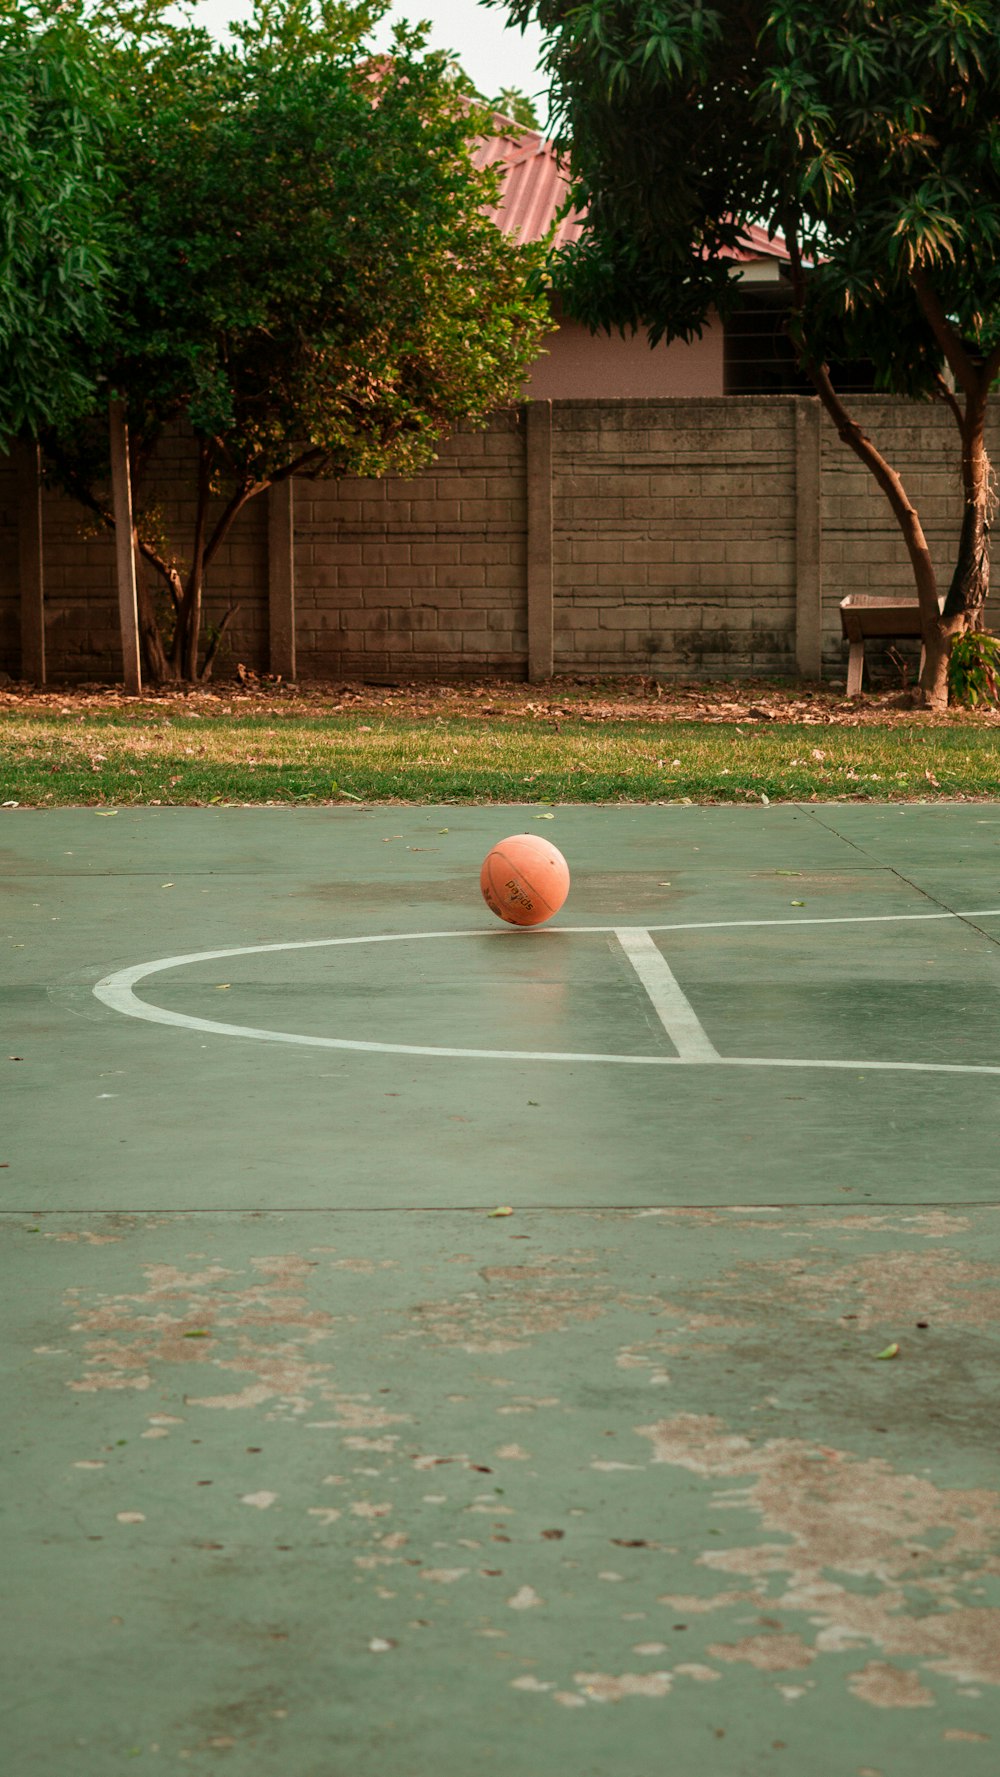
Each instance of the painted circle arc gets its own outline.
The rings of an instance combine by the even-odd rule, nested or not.
[[[1000,908],[973,911],[799,919],[706,921],[650,925],[639,928],[608,925],[557,927],[531,931],[472,929],[380,934],[230,947],[161,958],[117,970],[95,984],[93,991],[98,1000],[115,1012],[141,1020],[223,1037],[309,1047],[436,1058],[543,1063],[609,1064],[652,1067],[700,1065],[854,1071],[922,1072],[1000,1076],[1000,1066],[940,1062],[726,1056],[716,1052],[676,983],[664,956],[653,943],[651,933],[761,928],[879,924],[959,919],[967,921],[1000,917]],[[319,1036],[254,1027],[203,1018],[159,1006],[138,996],[135,987],[155,976],[188,966],[237,957],[339,947],[488,939],[495,943],[543,943],[567,936],[594,935],[615,936],[643,983],[678,1053],[672,1056],[578,1051],[514,1050],[409,1044]]]

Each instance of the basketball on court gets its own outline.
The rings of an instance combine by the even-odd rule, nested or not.
[[[566,860],[554,845],[537,835],[516,834],[497,843],[486,856],[481,869],[480,886],[487,905],[493,913],[509,923],[521,926],[539,925],[553,916],[565,902],[570,884],[570,875]]]

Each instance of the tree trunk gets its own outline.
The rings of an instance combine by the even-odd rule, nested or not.
[[[918,512],[910,499],[901,478],[849,413],[834,389],[826,366],[817,364],[803,355],[799,361],[816,386],[821,401],[836,426],[841,438],[870,471],[886,497],[899,526],[909,556],[917,594],[926,660],[920,686],[921,699],[928,708],[945,709],[948,699],[947,667],[951,635],[957,623],[942,616],[934,564]]]
[[[992,472],[985,446],[983,415],[974,416],[967,433],[963,427],[962,469],[965,502],[960,540],[954,571],[944,607],[945,619],[963,618],[961,628],[982,628],[982,611],[989,589],[990,559],[991,492]]]
[[[924,664],[919,686],[922,704],[929,709],[942,710],[948,706],[948,669],[952,637],[941,622],[928,631],[926,625],[923,639],[925,652]]]
[[[211,479],[211,447],[206,440],[200,440],[199,445],[196,516],[190,572],[178,603],[175,631],[170,653],[174,677],[194,684],[198,678],[198,658],[202,613],[202,602],[206,561],[206,531]]]
[[[142,571],[141,559],[137,552],[136,573],[139,628],[148,675],[154,683],[161,684],[169,681],[175,677],[162,639],[152,596]]]
[[[948,700],[948,665],[953,639],[967,630],[983,628],[983,608],[989,589],[990,549],[990,525],[992,514],[992,473],[984,438],[985,400],[969,399],[962,422],[962,472],[965,501],[958,549],[954,570],[940,619],[932,634],[925,633],[925,661],[920,686],[923,702],[930,708],[946,708]]]
[[[187,587],[183,612],[184,632],[181,657],[182,675],[188,682],[195,683],[198,678],[198,655],[201,625],[204,577],[203,554],[199,539],[196,549],[195,559]]]

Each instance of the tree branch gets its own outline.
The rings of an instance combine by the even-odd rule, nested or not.
[[[176,611],[180,610],[183,600],[183,589],[180,574],[147,543],[137,536],[137,542],[140,555],[153,566],[166,582]]]
[[[221,546],[232,524],[245,504],[274,485],[302,472],[310,465],[318,466],[328,454],[317,446],[306,451],[283,468],[266,477],[244,485],[236,491],[223,510],[205,546],[203,559],[206,569]]]
[[[318,447],[314,447],[295,459],[283,469],[275,472],[269,479],[268,485],[275,485],[295,475],[303,472],[309,464],[315,468],[327,459],[328,453]]]
[[[205,682],[210,678],[219,645],[226,630],[241,608],[239,605],[231,605],[224,615],[209,644],[199,676],[200,682]]]
[[[841,438],[870,471],[886,496],[900,527],[913,569],[925,635],[937,628],[941,620],[940,603],[933,563],[916,508],[912,505],[901,478],[851,416],[834,388],[826,365],[817,363],[808,352],[804,342],[797,343],[793,340],[799,367],[811,378],[823,405],[833,421]],[[789,249],[796,306],[801,311],[805,290],[805,280],[795,226],[784,233]]]
[[[939,398],[946,402],[952,411],[960,430],[964,434],[964,418],[961,407],[944,377],[940,374],[935,378],[936,382]]]
[[[916,264],[909,273],[910,282],[920,307],[957,381],[970,399],[977,399],[981,394],[981,379],[972,360],[963,346],[923,268]]]
[[[223,510],[205,545],[203,559],[205,569],[207,569],[225,538],[233,522],[241,509],[248,501],[267,487],[268,482],[253,482],[242,487],[233,495]]]

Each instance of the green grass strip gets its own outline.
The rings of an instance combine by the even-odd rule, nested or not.
[[[195,718],[142,710],[80,716],[9,715],[0,730],[0,802],[36,805],[346,802],[486,802],[725,801],[856,798],[876,801],[1000,796],[1000,730],[965,727],[704,724],[443,718],[435,720],[374,716]]]

